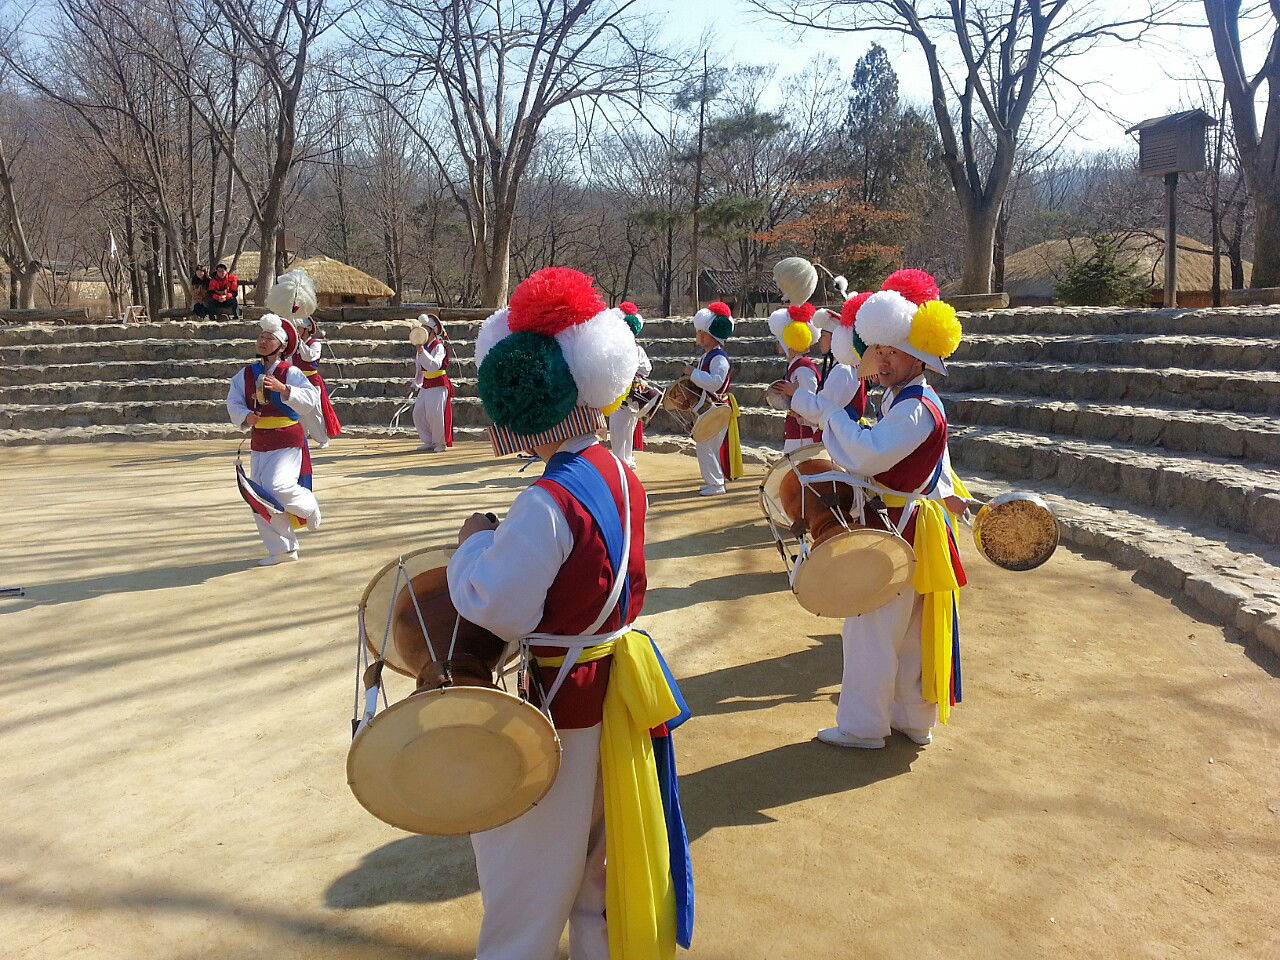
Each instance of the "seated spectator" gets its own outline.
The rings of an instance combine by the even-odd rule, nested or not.
[[[208,281],[208,305],[210,315],[215,317],[230,312],[236,320],[240,320],[240,306],[237,298],[238,290],[238,279],[236,275],[228,272],[227,264],[219,263]]]
[[[191,296],[193,305],[192,312],[195,316],[202,318],[209,316],[210,312],[206,302],[209,298],[209,283],[210,277],[207,265],[200,264],[195,267],[191,280]]]

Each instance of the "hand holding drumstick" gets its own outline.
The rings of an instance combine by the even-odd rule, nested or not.
[[[464,521],[459,530],[456,543],[460,546],[473,535],[481,531],[496,529],[499,522],[497,517],[492,513],[474,513]]]

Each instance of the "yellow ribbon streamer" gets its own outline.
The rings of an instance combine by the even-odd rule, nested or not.
[[[730,393],[727,398],[731,411],[731,417],[727,437],[729,449],[729,480],[736,480],[742,478],[744,471],[740,441],[739,420],[739,406],[734,395]]]
[[[614,658],[604,704],[601,756],[606,826],[606,909],[610,956],[622,960],[673,960],[675,953],[675,895],[670,869],[667,830],[658,782],[650,730],[680,713],[648,636],[633,630],[615,641]]]

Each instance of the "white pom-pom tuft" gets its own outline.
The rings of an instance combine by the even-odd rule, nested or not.
[[[793,304],[800,304],[808,300],[816,288],[818,279],[817,270],[810,261],[801,257],[790,257],[778,262],[773,269],[773,277],[785,300]]]
[[[281,275],[268,292],[265,304],[268,310],[290,319],[298,319],[311,316],[315,312],[317,305],[317,298],[314,282],[304,271],[295,269]]]
[[[855,322],[858,335],[868,346],[879,344],[895,347],[908,341],[912,322],[918,307],[897,291],[881,291],[874,294],[859,308]]]
[[[780,342],[782,341],[783,332],[788,324],[792,322],[790,315],[786,307],[773,311],[768,318],[768,327],[772,335]]]
[[[700,331],[707,331],[710,325],[714,320],[717,315],[705,307],[698,310],[694,315],[692,319],[695,330]]]
[[[815,328],[822,331],[834,333],[840,327],[841,319],[839,313],[825,308],[820,308],[816,310],[813,321]]]
[[[589,406],[603,408],[613,402],[632,384],[638,368],[638,357],[635,340],[620,313],[613,308],[601,312],[584,323],[571,326],[555,335],[578,388],[580,402]]]
[[[475,347],[475,363],[477,370],[490,350],[500,341],[506,338],[510,333],[508,322],[508,308],[502,308],[485,320],[477,336]]]
[[[853,343],[853,327],[837,326],[833,331],[831,337],[831,353],[837,362],[854,367],[858,366],[861,359],[856,352]]]

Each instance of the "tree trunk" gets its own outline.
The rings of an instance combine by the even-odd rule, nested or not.
[[[15,277],[17,293],[17,309],[34,309],[35,305],[36,282],[40,271],[40,265],[38,261],[32,260],[26,264],[25,270],[19,271],[12,271],[11,275]]]
[[[508,298],[508,288],[510,280],[510,249],[512,226],[510,216],[502,216],[495,226],[489,248],[486,252],[487,269],[484,274],[481,298],[483,306],[501,307],[506,305]]]
[[[1276,175],[1267,173],[1268,180],[1263,180],[1263,175],[1255,171],[1255,186],[1268,189],[1255,189],[1254,198],[1255,219],[1254,234],[1254,264],[1251,287],[1280,287],[1280,181]]]
[[[964,294],[992,294],[995,241],[999,204],[965,211],[965,245],[963,271],[960,292]]]
[[[993,241],[992,271],[991,292],[995,293],[1004,291],[1006,252],[1006,245],[1010,219],[1007,206],[1002,202]]]

